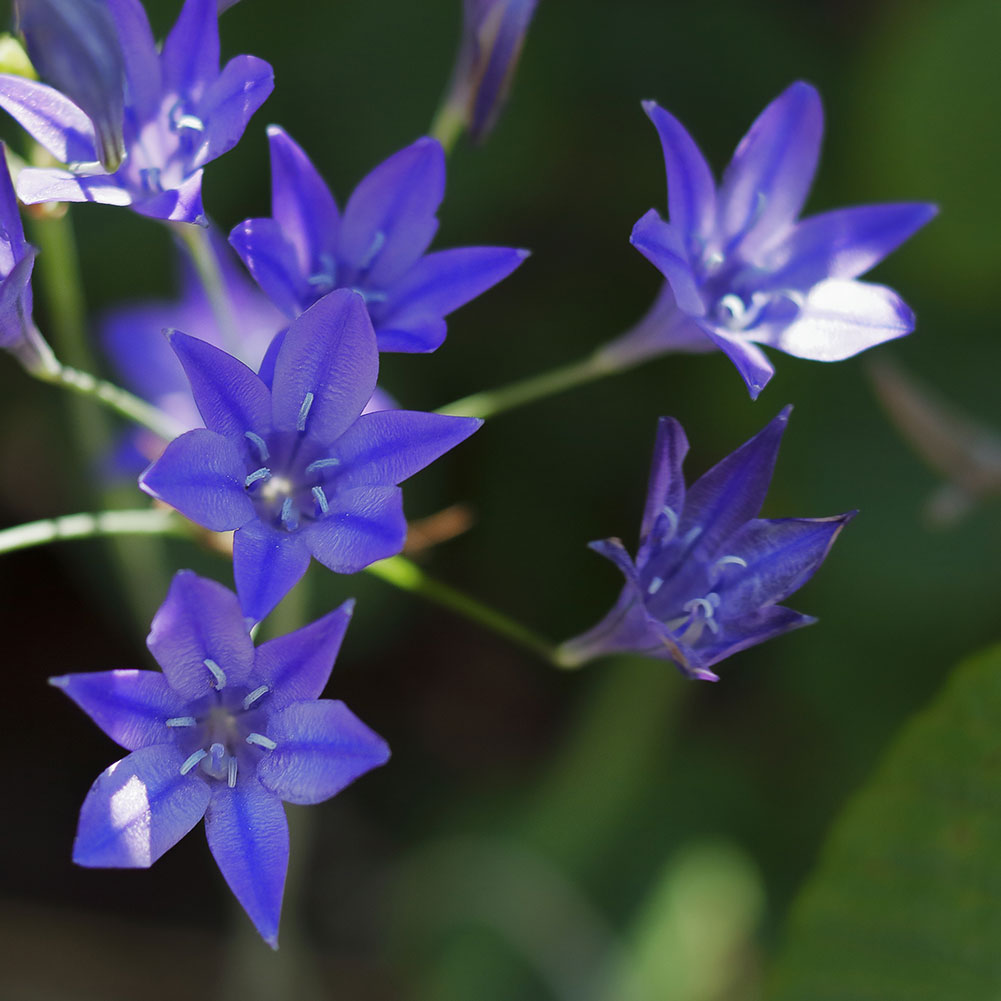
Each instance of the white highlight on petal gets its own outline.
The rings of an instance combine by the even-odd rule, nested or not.
[[[138,864],[148,865],[151,853],[150,846],[152,816],[149,805],[146,784],[136,775],[132,775],[122,788],[118,790],[111,796],[109,805],[110,823],[113,830],[120,831],[127,830],[127,841],[130,854]]]

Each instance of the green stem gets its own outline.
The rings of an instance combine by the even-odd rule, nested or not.
[[[163,411],[129,392],[107,381],[96,377],[84,371],[54,361],[48,367],[35,370],[31,374],[43,381],[60,386],[100,403],[126,419],[146,428],[165,441],[170,441],[188,429]]]
[[[440,408],[437,412],[450,415],[486,418],[522,405],[604,377],[624,370],[625,366],[612,363],[605,354],[598,352],[581,360],[511,384],[507,386],[470,395]]]
[[[235,319],[217,256],[212,245],[211,234],[207,227],[186,223],[172,223],[171,228],[187,251],[208,299],[225,348],[229,353],[239,357],[240,339],[238,335]]]
[[[419,567],[403,557],[397,556],[369,565],[367,572],[405,591],[416,594],[434,603],[442,606],[504,637],[530,651],[555,666],[561,666],[554,647],[548,640],[502,613],[429,576]]]
[[[451,101],[445,100],[437,111],[432,122],[429,133],[434,138],[438,140],[447,156],[451,153],[459,137],[465,129],[466,123],[466,111]]]
[[[0,554],[7,553],[59,541],[129,535],[168,535],[185,536],[189,534],[188,525],[173,512],[156,508],[109,511],[94,514],[81,513],[27,523],[0,531]]]

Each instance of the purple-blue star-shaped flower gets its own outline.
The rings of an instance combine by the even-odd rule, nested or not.
[[[670,351],[701,352],[718,348],[730,356],[755,399],[775,370],[758,345],[777,348],[795,356],[820,361],[837,361],[913,330],[914,316],[909,307],[889,288],[856,280],[936,215],[936,206],[920,203],[885,204],[841,209],[797,221],[815,173],[823,130],[823,114],[818,92],[806,82],[795,82],[764,110],[738,146],[717,190],[711,171],[694,141],[677,119],[652,101],[643,106],[659,133],[667,170],[669,223],[652,209],[634,227],[630,242],[668,279],[662,296],[641,325],[604,350],[622,362]]]
[[[787,407],[765,428],[686,489],[681,467],[689,446],[681,425],[672,418],[660,418],[637,556],[634,562],[618,538],[592,542],[590,547],[616,564],[627,580],[616,605],[596,627],[562,645],[560,657],[569,666],[612,652],[634,652],[674,662],[690,679],[719,680],[711,667],[736,652],[816,620],[776,604],[804,584],[822,563],[843,526],[856,512],[819,519],[762,519],[757,517],[766,495],[789,411]]]
[[[289,852],[288,828],[283,803],[314,804],[332,797],[361,775],[389,759],[388,745],[339,701],[320,699],[351,616],[351,601],[311,624],[254,648],[236,595],[220,584],[180,570],[155,617],[147,643],[162,671],[126,670],[67,675],[49,679],[83,709],[106,734],[131,753],[103,771],[82,804],[73,852],[74,862],[85,867],[148,868],[205,817],[208,845],[225,879],[262,937],[275,949]]]
[[[0,105],[67,169],[25,168],[17,178],[18,197],[27,204],[51,201],[89,201],[129,207],[146,216],[184,222],[201,222],[204,216],[201,198],[202,167],[236,145],[250,118],[273,90],[273,72],[267,63],[250,55],[235,56],[220,72],[217,0],[187,0],[160,53],[156,50],[149,22],[139,0],[106,0],[118,31],[125,71],[125,91],[123,125],[125,160],[113,174],[102,168],[93,125],[87,114],[62,93],[44,84],[11,75],[0,75]]]
[[[292,318],[334,289],[349,288],[364,295],[382,351],[427,352],[435,350],[447,336],[444,317],[509,275],[527,257],[527,251],[498,247],[469,247],[425,253],[438,227],[436,213],[444,195],[445,157],[439,142],[425,137],[393,155],[364,178],[348,200],[342,215],[325,183],[301,148],[278,126],[268,128],[272,176],[272,217],[246,220],[235,227],[229,239],[260,286],[278,307]]]
[[[302,577],[312,557],[338,573],[353,573],[402,549],[407,531],[398,484],[468,437],[482,424],[481,420],[398,410],[362,414],[375,388],[379,361],[375,335],[361,295],[340,289],[323,298],[294,320],[264,361],[260,375],[220,349],[176,331],[171,335],[172,345],[185,370],[205,426],[177,437],[140,479],[141,488],[212,531],[234,530],[234,575],[245,614],[261,620]]]

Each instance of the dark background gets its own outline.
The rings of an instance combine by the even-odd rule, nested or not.
[[[4,650],[2,753],[5,791],[0,859],[0,997],[32,999],[268,997],[490,1001],[627,997],[620,970],[662,961],[673,999],[752,998],[782,935],[783,918],[839,807],[869,772],[897,726],[932,696],[954,661],[997,637],[1001,508],[986,502],[949,532],[925,526],[921,506],[937,482],[885,419],[866,375],[866,355],[832,367],[772,354],[778,373],[756,404],[721,354],[656,359],[641,369],[502,416],[406,488],[408,514],[423,517],[459,500],[474,512],[473,529],[430,553],[427,570],[557,639],[582,631],[606,611],[620,586],[615,570],[584,547],[595,537],[636,538],[657,416],[679,417],[691,438],[690,478],[732,450],[788,403],[796,405],[764,514],[814,517],[860,508],[821,572],[790,603],[822,623],[732,658],[716,686],[688,684],[667,665],[621,659],[563,675],[499,638],[363,575],[349,579],[310,569],[312,615],[354,594],[358,608],[330,687],[393,746],[393,761],[323,807],[292,810],[294,857],[279,954],[269,953],[231,899],[197,829],[148,872],[80,871],[69,862],[77,810],[93,778],[120,752],[45,679],[55,673],[152,665],[130,602],[156,607],[163,593],[129,594],[100,543],[80,542],[3,557],[0,594]],[[827,115],[824,156],[807,211],[873,201],[934,200],[943,214],[872,275],[901,292],[919,315],[916,334],[876,352],[904,364],[983,421],[1001,426],[997,257],[999,129],[996,50],[1001,10],[994,0],[859,2],[541,0],[507,110],[484,148],[461,143],[451,159],[437,247],[484,243],[530,247],[534,256],[509,280],[450,317],[448,342],[433,356],[384,356],[383,382],[406,407],[425,408],[580,357],[634,322],[653,298],[661,276],[627,244],[632,222],[666,200],[660,145],[638,102],[653,97],[685,122],[718,172],[755,115],[794,78],[819,87]],[[426,130],[449,76],[459,28],[457,0],[242,1],[221,20],[224,57],[250,51],[274,64],[277,88],[234,151],[206,169],[204,204],[223,230],[269,209],[265,123],[278,122],[305,147],[342,203],[363,173]],[[66,435],[64,400],[0,358],[0,516],[6,524],[88,509],[97,502]],[[162,227],[121,210],[87,205],[73,211],[91,317],[117,303],[173,291],[173,249]],[[722,915],[684,956],[648,931],[688,894]],[[166,567],[192,566],[230,584],[228,564],[177,541],[167,548]],[[160,38],[180,5],[160,0],[146,4]],[[724,971],[718,988],[685,987],[711,966]],[[724,958],[713,953],[729,920],[736,929]],[[17,127],[6,118],[0,136],[21,145]]]

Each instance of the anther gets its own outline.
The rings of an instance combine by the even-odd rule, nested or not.
[[[252,431],[246,431],[245,436],[256,448],[260,457],[261,462],[267,462],[269,458],[269,451],[266,443],[261,436]]]
[[[252,732],[245,737],[246,743],[258,746],[266,750],[272,750],[277,746],[276,742],[265,736],[256,732]]]
[[[208,756],[208,752],[202,748],[193,753],[185,760],[180,769],[180,774],[186,775],[206,757]]]
[[[280,516],[281,522],[288,531],[295,531],[299,526],[298,512],[295,509],[292,497],[287,497],[283,500]]]
[[[224,672],[214,660],[207,658],[203,661],[205,667],[211,672],[216,682],[215,686],[216,690],[220,690],[224,688],[226,684],[226,676]]]
[[[190,727],[196,725],[196,718],[189,716],[182,717],[168,718],[165,722],[166,727]]]
[[[663,579],[659,577],[654,577],[650,583],[647,590],[648,594],[652,595],[656,594],[664,583]]]
[[[715,561],[714,568],[718,570],[727,565],[735,565],[744,568],[748,566],[747,561],[740,557],[735,555],[726,555]]]
[[[692,614],[697,607],[701,608],[707,620],[712,619],[715,610],[712,602],[708,598],[700,597],[691,600],[684,605],[683,610]]]
[[[378,230],[375,234],[366,254],[360,263],[360,270],[366,270],[371,266],[375,258],[383,247],[386,241],[386,235],[384,231]]]
[[[331,457],[316,460],[309,464],[304,471],[308,474],[316,472],[323,469],[330,468],[340,465],[340,460],[336,458]]]
[[[265,481],[270,480],[272,475],[271,470],[267,467],[261,467],[248,475],[245,479],[245,488],[249,488],[254,483],[261,480]]]
[[[702,526],[694,526],[685,536],[682,543],[687,546],[693,543],[702,533]]]
[[[678,516],[671,507],[665,505],[662,509],[662,513],[667,517],[670,523],[670,535],[672,536],[677,532],[679,521]]]
[[[314,394],[311,392],[307,392],[303,400],[297,419],[296,427],[297,431],[301,432],[305,431],[306,423],[307,418],[314,400]]]
[[[243,700],[242,705],[246,711],[259,699],[270,691],[269,686],[265,685],[261,685],[246,696]]]
[[[329,509],[329,505],[326,496],[322,487],[318,485],[312,488],[311,492],[321,512],[321,514],[326,515]]]
[[[236,757],[230,757],[227,766],[227,784],[229,788],[235,788],[236,784],[238,768],[238,762]]]

